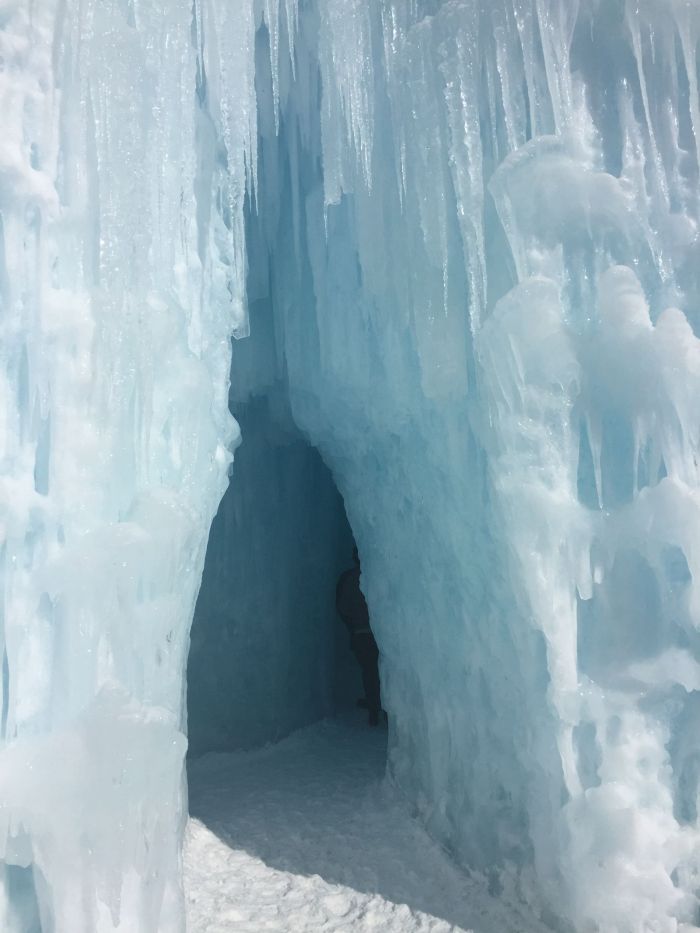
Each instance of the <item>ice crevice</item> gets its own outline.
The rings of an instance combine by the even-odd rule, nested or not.
[[[510,878],[520,897],[554,927],[627,933],[696,929],[698,921],[700,708],[698,447],[700,443],[698,61],[700,6],[693,0],[327,0],[171,0],[7,0],[0,4],[0,531],[0,928],[8,933],[182,930],[180,851],[184,823],[185,667],[208,537],[241,433],[228,408],[239,414],[253,453],[274,436],[269,476],[294,478],[305,491],[296,511],[276,515],[289,549],[317,478],[327,502],[337,504],[322,458],[341,495],[363,558],[363,579],[381,652],[385,703],[390,713],[389,770],[430,832],[463,865]],[[283,692],[304,668],[282,615],[247,640],[279,670],[279,696],[269,697],[268,737],[312,718],[315,700],[284,711]],[[232,604],[253,606],[256,549],[239,540],[221,574],[238,573]],[[210,591],[198,609],[222,625],[221,593]],[[315,504],[306,527],[323,528],[330,512]],[[317,448],[289,454],[283,435]],[[212,537],[230,538],[225,507]]]

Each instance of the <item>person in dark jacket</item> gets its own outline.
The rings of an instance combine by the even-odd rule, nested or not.
[[[374,726],[378,725],[381,708],[380,687],[378,665],[379,651],[370,626],[368,607],[360,586],[360,561],[356,546],[353,551],[354,566],[342,574],[338,581],[336,589],[336,606],[339,614],[349,631],[351,648],[361,668],[366,702],[370,725]]]

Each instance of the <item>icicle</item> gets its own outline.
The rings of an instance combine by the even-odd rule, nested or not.
[[[640,20],[630,8],[632,0],[628,0],[626,11],[627,24],[631,34],[635,60],[646,122],[649,145],[651,152],[651,160],[654,170],[655,186],[668,204],[669,193],[661,156],[657,144],[654,125],[652,119],[647,83],[644,68],[643,52]]]
[[[275,131],[279,133],[279,102],[280,98],[279,87],[279,59],[280,27],[279,6],[280,0],[265,0],[265,19],[268,27],[273,94],[273,104],[275,124]]]

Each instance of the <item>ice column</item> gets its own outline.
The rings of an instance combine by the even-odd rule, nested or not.
[[[256,158],[252,3],[237,4],[234,30],[229,4],[141,1],[5,3],[0,18],[0,329],[0,501],[2,614],[0,618],[0,928],[7,933],[182,930],[184,924],[179,880],[179,844],[185,813],[183,691],[188,635],[210,523],[225,486],[236,428],[227,408],[231,329],[245,332],[243,199]]]

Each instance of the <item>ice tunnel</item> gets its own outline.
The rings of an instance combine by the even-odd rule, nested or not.
[[[0,472],[2,613],[0,623],[0,930],[10,933],[173,933],[185,929],[180,852],[187,811],[184,770],[188,723],[203,747],[272,739],[327,711],[327,673],[328,633],[320,623],[352,530],[363,557],[363,582],[382,656],[383,696],[390,715],[388,774],[421,822],[458,862],[516,893],[552,930],[676,933],[700,928],[700,599],[700,500],[699,77],[700,3],[690,0],[5,0],[0,3]],[[246,646],[226,691],[223,643]],[[187,717],[186,676],[192,621],[199,595],[189,668],[198,685]],[[306,622],[290,641],[293,603]],[[280,564],[272,589],[264,563]]]
[[[326,465],[293,421],[284,382],[277,366],[269,302],[251,304],[251,336],[233,346],[230,403],[245,439],[234,455],[237,480],[229,485],[213,523],[192,627],[187,676],[188,712],[188,754],[194,758],[210,752],[254,747],[282,738],[291,731],[353,705],[362,692],[359,671],[348,646],[348,634],[336,616],[335,597],[337,577],[350,564],[354,541],[340,494]]]

